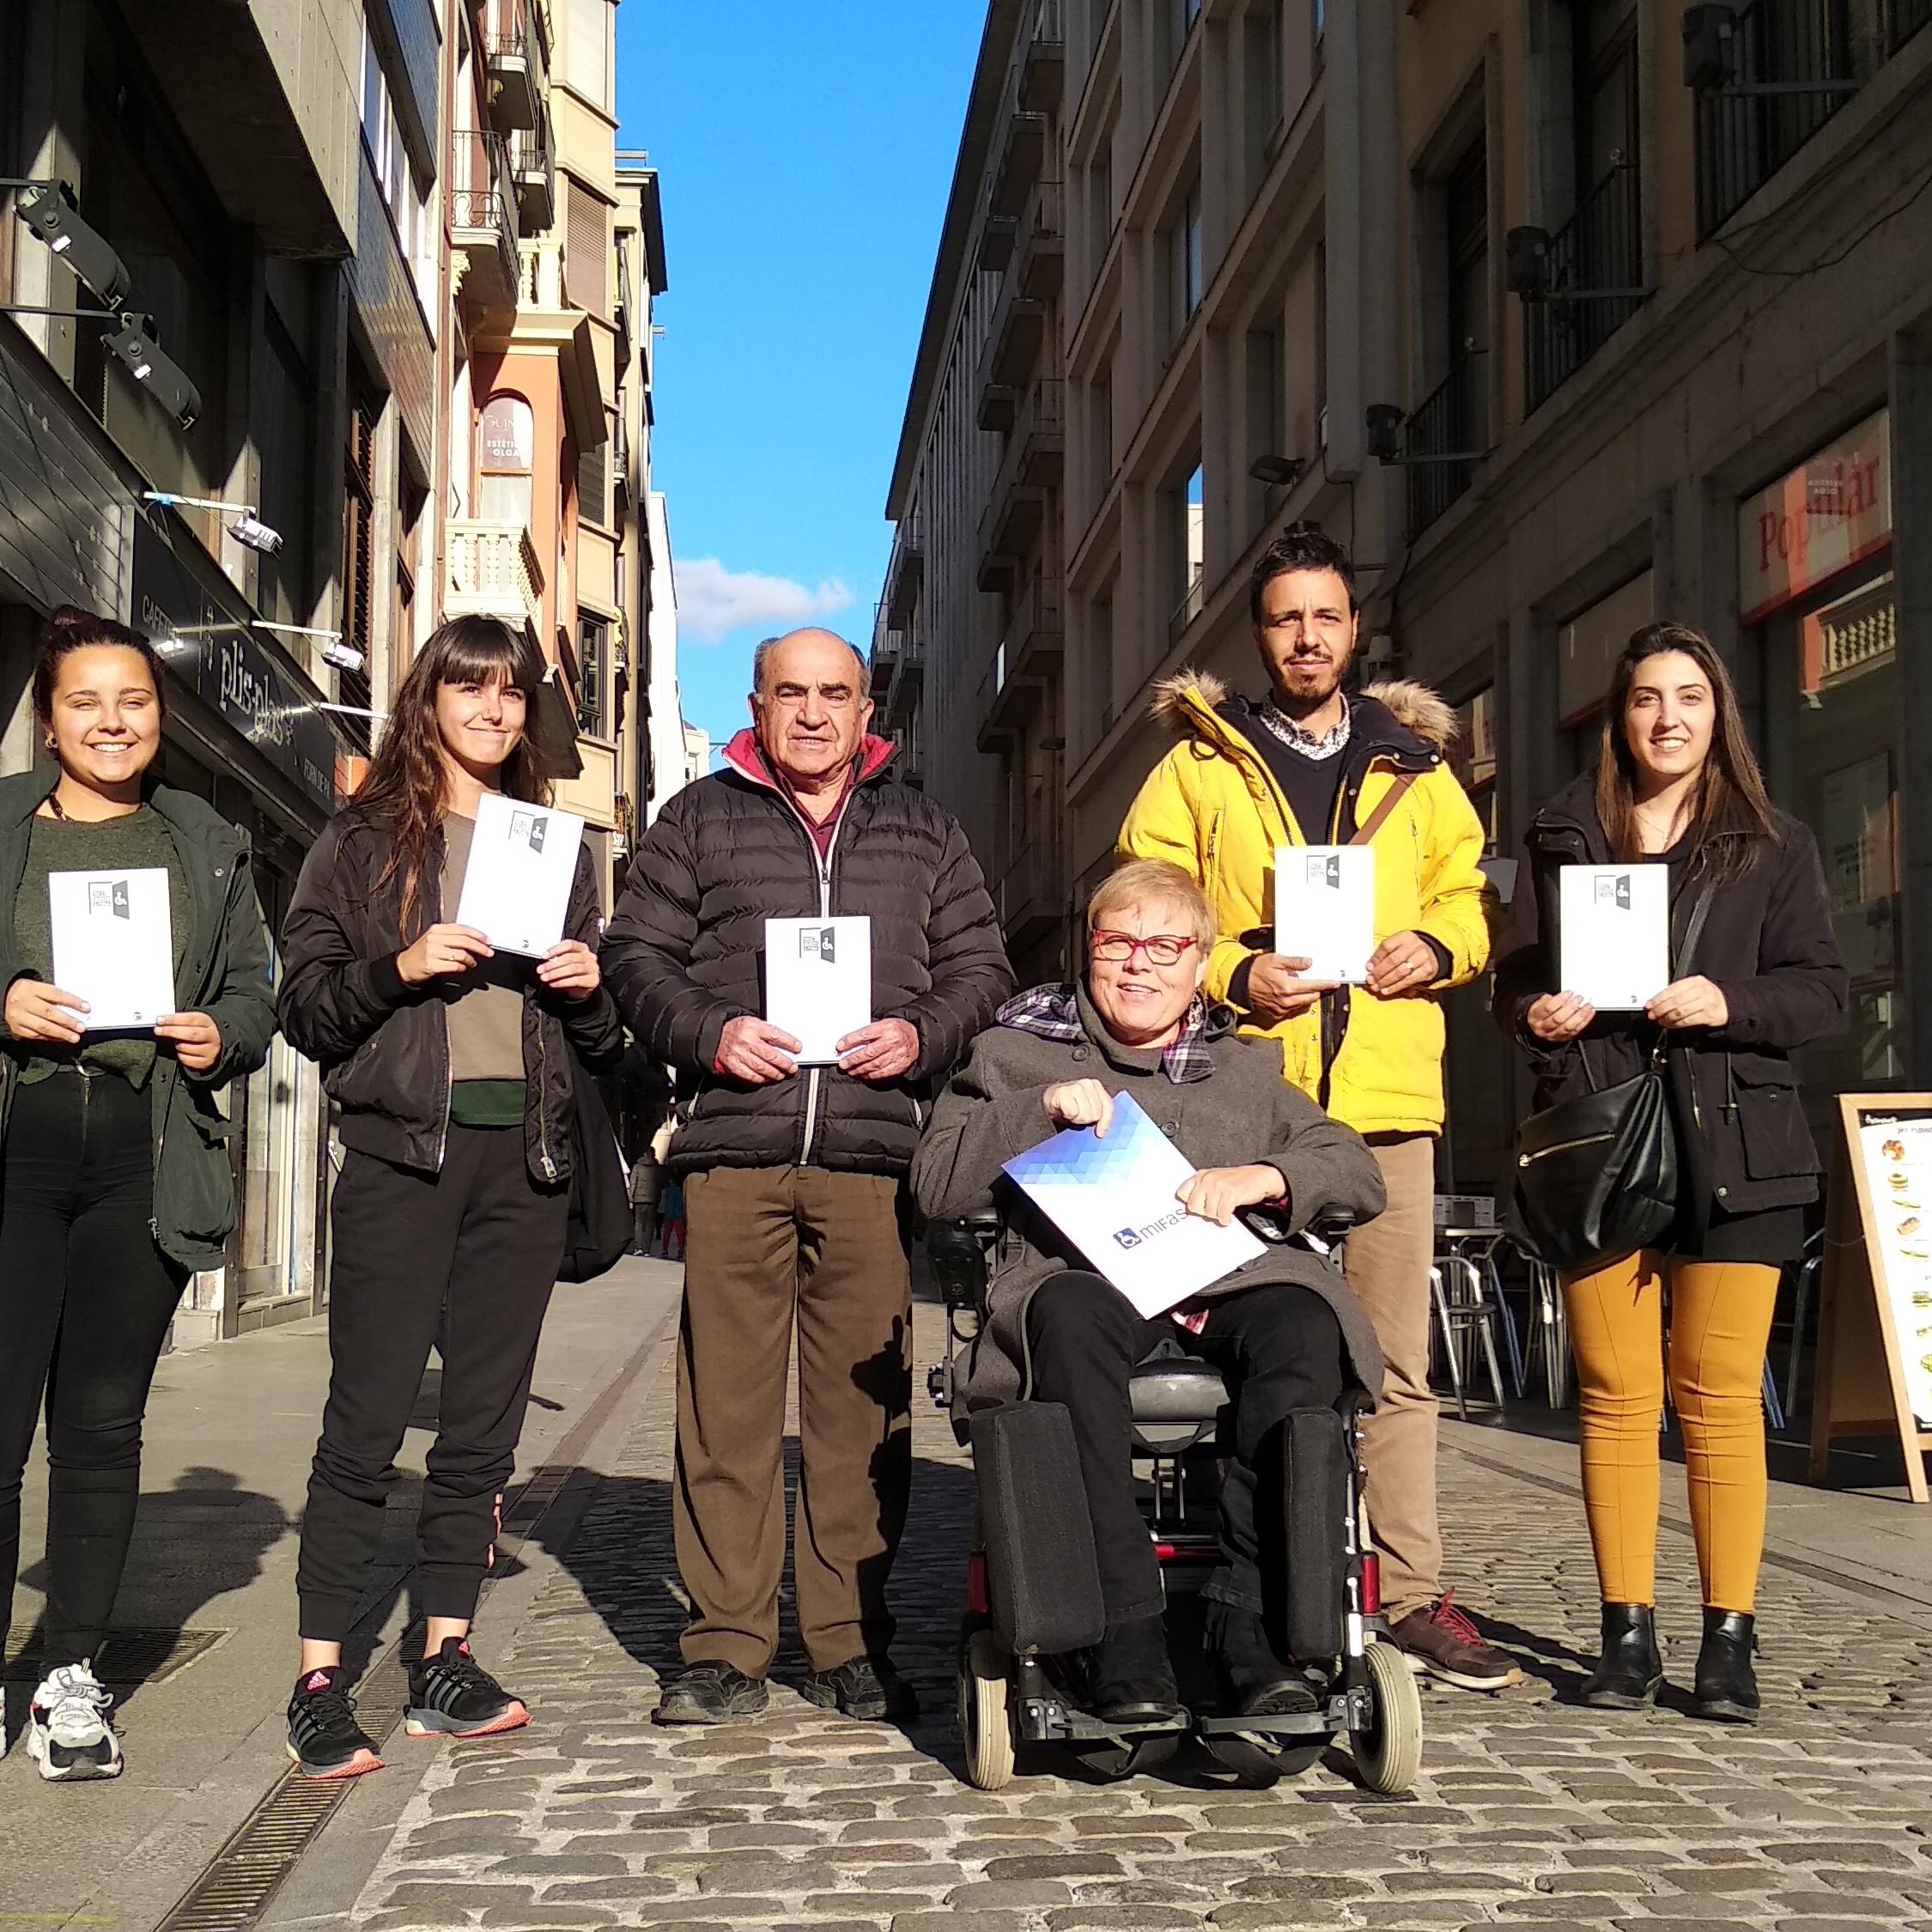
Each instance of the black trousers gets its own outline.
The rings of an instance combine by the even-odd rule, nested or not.
[[[499,1528],[501,1498],[513,1469],[540,1334],[566,1237],[568,1189],[539,1188],[527,1174],[522,1128],[469,1128],[451,1125],[441,1172],[431,1176],[351,1151],[334,1190],[330,1320],[331,1379],[308,1489],[297,1570],[301,1637],[340,1643],[354,1622],[381,1539],[386,1501],[398,1477],[394,1460],[410,1425],[432,1345],[443,1361],[440,1408],[418,1526],[418,1607],[427,1617],[472,1617]]]
[[[1034,1397],[1065,1404],[1071,1414],[1096,1543],[1103,1596],[1109,1625],[1159,1613],[1163,1598],[1151,1540],[1133,1496],[1128,1382],[1132,1370],[1166,1339],[1222,1371],[1234,1408],[1234,1455],[1223,1485],[1219,1517],[1223,1560],[1204,1594],[1260,1613],[1264,1610],[1262,1557],[1279,1552],[1279,1499],[1257,1474],[1263,1445],[1291,1408],[1334,1406],[1345,1390],[1344,1344],[1339,1321],[1327,1303],[1310,1289],[1275,1284],[1213,1300],[1204,1331],[1196,1336],[1167,1317],[1146,1320],[1103,1277],[1071,1270],[1042,1284],[1028,1306]]]
[[[104,1637],[125,1568],[139,1497],[143,1419],[152,1376],[187,1275],[157,1249],[151,1230],[154,1161],[149,1096],[116,1074],[63,1071],[15,1091],[0,1175],[0,1642],[4,1640],[19,1565],[21,1483],[44,1398],[49,1468],[46,1668],[94,1657]]]

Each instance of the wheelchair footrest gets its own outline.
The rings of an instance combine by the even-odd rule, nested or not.
[[[1331,1737],[1349,1728],[1351,1723],[1351,1698],[1346,1692],[1330,1697],[1321,1709],[1312,1712],[1294,1712],[1267,1716],[1197,1716],[1194,1728],[1201,1737],[1242,1735],[1280,1739]]]

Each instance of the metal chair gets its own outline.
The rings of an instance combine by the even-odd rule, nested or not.
[[[1469,1369],[1473,1365],[1465,1360],[1465,1351],[1479,1342],[1493,1396],[1493,1406],[1499,1409],[1505,1406],[1504,1385],[1495,1343],[1499,1301],[1487,1291],[1485,1270],[1466,1255],[1453,1253],[1438,1255],[1431,1270],[1431,1295],[1445,1362],[1460,1419],[1467,1421]]]
[[[1528,1260],[1532,1286],[1532,1311],[1529,1340],[1525,1353],[1525,1383],[1534,1367],[1540,1365],[1548,1406],[1554,1411],[1565,1407],[1571,1396],[1572,1364],[1567,1327],[1567,1313],[1554,1269],[1543,1262]]]

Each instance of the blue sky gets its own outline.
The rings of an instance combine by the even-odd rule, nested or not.
[[[761,636],[815,618],[866,647],[890,543],[883,507],[985,10],[981,0],[629,0],[618,14],[620,146],[647,150],[660,173],[670,290],[661,301],[653,480],[667,495],[683,620],[679,655],[686,717],[720,740],[745,722],[750,652]]]

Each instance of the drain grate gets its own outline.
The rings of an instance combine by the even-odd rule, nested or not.
[[[156,1685],[181,1672],[229,1636],[228,1629],[133,1629],[111,1631],[95,1662],[100,1681],[118,1691]],[[37,1684],[44,1674],[38,1646],[27,1649],[7,1663],[0,1680]]]

